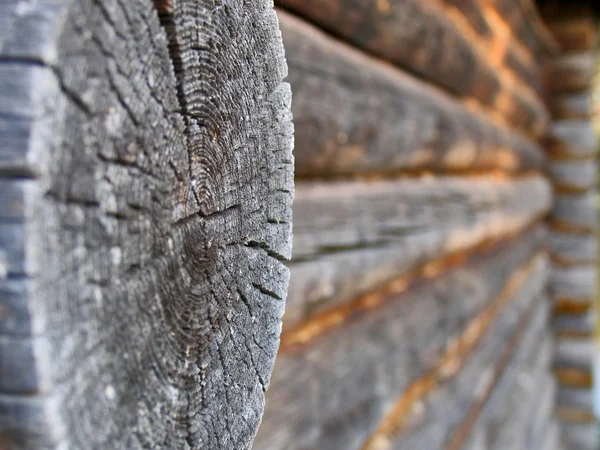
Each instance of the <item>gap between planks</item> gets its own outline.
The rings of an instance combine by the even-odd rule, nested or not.
[[[280,347],[280,352],[294,351],[306,345],[329,331],[344,325],[347,321],[361,313],[365,313],[386,303],[389,297],[402,293],[406,293],[415,288],[420,284],[438,278],[453,269],[463,265],[472,258],[484,256],[514,240],[543,221],[544,217],[540,216],[535,218],[524,227],[516,231],[495,238],[487,239],[471,247],[445,255],[440,258],[431,260],[415,269],[399,276],[375,290],[360,296],[354,300],[316,315],[297,325],[288,331],[284,331],[281,336]]]

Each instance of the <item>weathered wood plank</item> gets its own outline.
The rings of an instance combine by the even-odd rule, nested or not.
[[[591,450],[597,450],[598,446],[598,439],[597,424],[593,423],[587,423],[583,424],[575,423],[569,423],[561,422],[560,431],[564,449]]]
[[[486,240],[500,238],[517,232],[542,215],[550,207],[551,193],[547,182],[539,176],[517,180],[495,180],[484,178],[463,179],[457,178],[411,179],[394,181],[317,183],[299,183],[296,189],[294,209],[295,213],[293,262],[289,266],[292,273],[283,327],[288,328],[316,311],[347,301],[420,266],[448,254],[464,251]]]
[[[538,135],[543,132],[548,121],[547,111],[539,99],[528,90],[518,89],[517,85],[510,85],[488,61],[486,56],[465,34],[464,30],[452,21],[442,5],[432,1],[426,2],[415,0],[382,3],[382,7],[369,0],[279,0],[280,4],[353,45],[409,71],[426,80],[443,88],[449,92],[482,106],[490,113],[501,112],[502,120],[526,133]]]
[[[565,386],[561,386],[557,393],[557,406],[559,409],[574,409],[593,414],[594,410],[594,397],[592,389],[584,389]]]
[[[408,387],[440,363],[440,358],[458,342],[472,321],[486,306],[490,306],[501,293],[512,274],[529,259],[539,246],[541,235],[535,232],[525,236],[513,245],[502,246],[483,260],[471,262],[436,280],[430,280],[419,288],[402,295],[392,295],[381,306],[354,313],[345,324],[330,329],[308,345],[289,349],[279,354],[268,394],[267,409],[254,448],[260,450],[285,448],[289,449],[320,448],[349,450],[359,448],[385,414]],[[517,295],[520,303],[538,292],[544,282],[546,270],[542,260],[537,263]],[[478,325],[468,335],[472,339]]]
[[[519,135],[502,130],[480,115],[471,112],[448,96],[402,72],[384,64],[335,40],[308,24],[280,10],[279,14],[290,70],[289,79],[294,92],[293,112],[296,130],[295,152],[296,174],[301,177],[347,175],[421,170],[446,171],[503,169],[512,172],[540,169],[544,162],[544,157],[538,146]]]
[[[568,54],[552,59],[545,72],[545,86],[548,92],[558,92],[581,91],[587,90],[591,85],[596,68],[596,55],[594,51],[587,51],[587,52]]]
[[[561,120],[553,122],[549,128],[548,141],[548,147],[552,156],[559,158],[585,158],[593,157],[597,150],[597,139],[592,125],[589,120],[575,119],[569,120]]]
[[[275,12],[269,0],[251,2],[199,0],[157,1],[143,0],[40,0],[32,2],[0,2],[0,347],[0,447],[15,450],[184,448],[249,449],[261,417],[266,389],[277,350],[289,272],[281,260],[291,257],[291,207],[293,187],[292,132],[289,85],[283,82],[287,70]]]
[[[560,298],[577,299],[588,299],[596,297],[597,287],[597,276],[595,264],[591,264],[571,266],[562,266],[554,264],[552,270],[552,276],[550,282],[550,291],[554,297]]]
[[[559,227],[570,229],[585,231],[594,231],[598,222],[597,211],[598,196],[595,187],[587,191],[574,193],[563,193],[559,192],[555,196],[553,209],[550,215],[551,222]]]
[[[559,50],[558,44],[545,25],[537,10],[535,3],[531,0],[493,0],[489,3],[495,8],[499,15],[506,20],[515,36],[528,47],[537,58],[540,63],[551,56],[555,55]]]
[[[593,336],[595,328],[595,313],[590,311],[583,314],[563,314],[555,316],[552,321],[553,330],[558,336],[575,337],[589,337]]]
[[[518,413],[507,404],[517,391],[521,395],[521,410],[528,412],[526,407],[536,392],[528,382],[526,392],[519,392],[519,382],[528,381],[520,379],[530,376],[548,355],[548,342],[542,345],[543,328],[549,309],[542,305],[531,314],[526,314],[533,304],[540,304],[540,296],[522,300],[522,305],[513,305],[498,318],[471,357],[457,375],[434,391],[424,403],[422,411],[415,413],[388,447],[391,450],[431,449],[454,448],[451,439],[454,433],[469,417],[481,401],[488,397],[467,436],[462,437],[460,449],[478,445],[485,449],[494,447],[494,437],[490,435],[488,428],[494,427],[506,411]],[[519,434],[525,434],[527,421],[521,420]],[[523,335],[516,346],[513,341],[519,330]],[[500,364],[503,354],[507,354],[509,359],[504,365]],[[524,448],[517,445],[504,447],[502,450]],[[373,450],[378,448],[374,445],[366,450]],[[512,436],[518,437],[515,429]]]
[[[544,368],[546,372],[539,377],[536,382],[539,383],[540,387],[538,395],[534,402],[530,417],[530,421],[528,429],[527,446],[528,450],[543,450],[552,448],[550,441],[544,447],[544,443],[548,439],[546,434],[551,433],[552,428],[556,428],[555,413],[555,403],[557,388],[557,383],[553,374],[548,371],[551,361],[553,355],[551,353],[546,365]]]
[[[593,338],[582,339],[578,338],[568,338],[564,337],[556,340],[556,345],[554,365],[555,369],[567,368],[578,369],[586,371],[591,371],[593,367],[593,363],[595,352],[595,344]]]
[[[580,191],[585,190],[589,191],[596,186],[597,180],[598,166],[596,160],[576,160],[553,160],[549,165],[549,174],[556,189],[565,191],[576,190]]]

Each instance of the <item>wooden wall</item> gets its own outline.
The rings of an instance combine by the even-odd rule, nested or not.
[[[597,296],[597,244],[596,240],[597,222],[597,143],[590,119],[592,113],[590,102],[592,78],[596,71],[597,24],[589,9],[582,7],[548,5],[543,11],[550,29],[561,46],[562,52],[550,61],[545,80],[548,103],[552,113],[552,121],[547,143],[550,159],[550,174],[555,193],[555,201],[550,220],[550,244],[552,268],[549,287],[554,309],[553,324],[556,340],[556,352],[554,370],[558,378],[557,413],[560,420],[565,449],[598,449],[597,428],[593,407],[592,380],[594,352],[595,304]]]
[[[594,191],[596,172],[592,157],[595,147],[586,104],[592,37],[572,55],[572,25],[548,28],[530,0],[280,0],[278,13],[288,60],[296,135],[295,153],[294,254],[290,263],[291,279],[280,350],[267,395],[266,413],[254,445],[255,450],[512,449],[561,449],[561,428],[553,408],[558,391],[560,424],[589,410],[589,347],[591,302],[595,287]],[[552,329],[561,338],[555,346]]]

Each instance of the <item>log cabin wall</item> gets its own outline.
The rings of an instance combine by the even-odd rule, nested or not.
[[[550,220],[550,245],[552,264],[550,291],[554,307],[553,322],[556,339],[556,351],[554,367],[558,380],[557,411],[565,448],[597,450],[597,429],[591,393],[594,352],[595,303],[597,295],[597,244],[596,240],[597,218],[597,142],[590,118],[592,113],[590,101],[593,76],[596,70],[597,25],[592,12],[587,6],[556,4],[547,4],[542,10],[549,28],[560,45],[562,51],[550,61],[545,80],[548,103],[553,117],[546,147],[550,156],[550,173],[555,193],[555,201]]]
[[[569,330],[573,316],[550,317],[562,299],[570,306],[571,294],[560,299],[548,287],[564,277],[566,290],[572,288],[571,276],[588,280],[589,275],[556,259],[584,248],[593,263],[591,234],[558,234],[565,231],[545,221],[563,211],[570,217],[588,220],[590,198],[579,189],[560,191],[554,203],[552,183],[563,173],[567,178],[574,170],[556,164],[545,149],[548,132],[561,135],[556,110],[578,106],[581,100],[571,96],[547,103],[547,67],[562,60],[560,41],[553,37],[530,0],[280,0],[278,13],[288,60],[296,135],[296,187],[294,209],[294,252],[290,266],[291,278],[279,355],[267,394],[266,411],[253,447],[257,450],[526,449],[579,448],[563,446],[555,409],[559,355],[578,356],[562,339],[556,349],[552,330]],[[588,175],[590,160],[573,158],[573,165],[582,162],[593,186],[595,173]],[[565,195],[577,195],[573,203]]]

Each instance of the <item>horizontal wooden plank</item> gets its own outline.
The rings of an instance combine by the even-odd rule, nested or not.
[[[593,157],[597,150],[597,137],[590,121],[582,119],[573,119],[569,120],[561,120],[553,122],[549,128],[548,139],[548,147],[553,157],[561,158],[576,158]]]
[[[594,51],[587,52],[568,54],[555,58],[549,63],[545,76],[545,86],[548,92],[558,92],[581,91],[589,89],[592,83],[596,68],[596,55]]]
[[[548,101],[549,109],[554,119],[588,119],[591,115],[591,95],[589,91],[585,91],[581,92],[560,94],[560,93],[551,95]]]
[[[550,218],[551,222],[561,226],[567,229],[572,228],[576,230],[595,230],[598,221],[597,212],[598,195],[595,187],[587,191],[572,193],[556,193],[554,207],[551,213]]]
[[[540,168],[544,162],[544,155],[536,144],[514,133],[508,133],[480,115],[474,113],[438,90],[335,40],[308,24],[280,10],[279,14],[289,68],[289,79],[294,93],[293,111],[296,131],[295,149],[296,175],[301,177],[347,175],[421,170],[448,171],[500,169],[515,172]]]
[[[516,232],[542,215],[550,207],[551,193],[547,182],[542,177],[530,177],[519,180],[494,180],[483,177],[470,179],[453,178],[415,179],[372,182],[297,183],[294,210],[294,260],[290,265],[291,277],[283,328],[288,328],[315,312],[352,299],[441,257],[466,250],[487,240],[501,238]]]
[[[574,314],[566,315],[568,314],[557,315],[553,318],[552,323],[553,329],[556,334],[560,336],[573,337],[585,336],[592,337],[595,329],[595,312],[590,311],[583,314]]]
[[[589,190],[597,185],[597,179],[598,165],[594,158],[589,160],[554,160],[549,165],[549,172],[552,182],[558,190]]]
[[[597,276],[595,264],[579,265],[566,267],[553,264],[552,275],[549,286],[550,291],[555,298],[579,299],[584,300],[596,297],[597,289]]]
[[[522,416],[516,428],[504,420],[503,413],[510,412],[513,416],[520,414],[509,403],[518,394],[522,413],[529,413],[527,408],[535,399],[536,389],[529,381],[541,363],[548,364],[550,353],[549,341],[543,341],[544,325],[549,309],[543,305],[539,297],[526,299],[521,305],[513,305],[501,314],[465,365],[449,382],[443,384],[431,394],[420,408],[407,421],[404,428],[387,448],[394,450],[457,448],[458,442],[453,440],[454,434],[462,425],[471,420],[473,424],[460,439],[460,448],[468,448],[477,442],[485,448],[496,448],[493,437],[489,435],[488,428],[497,427],[500,422],[509,429],[512,437],[524,440],[528,423]],[[503,447],[501,450],[523,448],[519,445]],[[515,335],[520,331],[522,336],[515,342]],[[379,448],[374,443],[368,450]],[[532,303],[535,310],[530,314]],[[479,410],[477,417],[472,413]],[[503,355],[507,358],[504,362]]]
[[[597,259],[598,245],[597,239],[594,234],[584,234],[564,232],[552,230],[550,233],[549,246],[552,257],[560,264],[573,264],[589,262],[593,262]]]
[[[452,355],[462,347],[458,344],[467,336],[472,340],[484,322],[475,319],[488,308],[510,299],[516,286],[513,281],[508,292],[504,290],[509,279],[514,280],[518,273],[523,283],[517,295],[520,303],[538,292],[545,281],[546,267],[543,258],[536,259],[530,271],[519,272],[516,267],[522,267],[539,245],[533,233],[479,261],[474,261],[436,280],[429,281],[413,291],[389,297],[381,306],[355,314],[341,326],[335,327],[310,343],[280,353],[267,395],[267,406],[262,426],[255,441],[255,449],[297,449],[314,448],[351,450],[359,448],[386,413],[407,388],[436,367],[451,371],[455,357],[447,360],[445,365],[439,366],[445,355]]]
[[[584,370],[592,370],[595,353],[595,343],[593,338],[565,338],[557,339],[556,344],[554,367],[557,369],[568,368]]]
[[[521,89],[500,76],[499,71],[489,63],[488,55],[482,52],[473,37],[467,36],[466,30],[454,22],[442,4],[432,1],[406,0],[402,2],[386,2],[384,8],[378,8],[376,4],[369,0],[281,0],[280,4],[351,44],[409,71],[461,98],[468,99],[484,108],[491,114],[501,112],[501,120],[524,132],[539,135],[544,129],[548,120],[547,111],[533,91]]]

